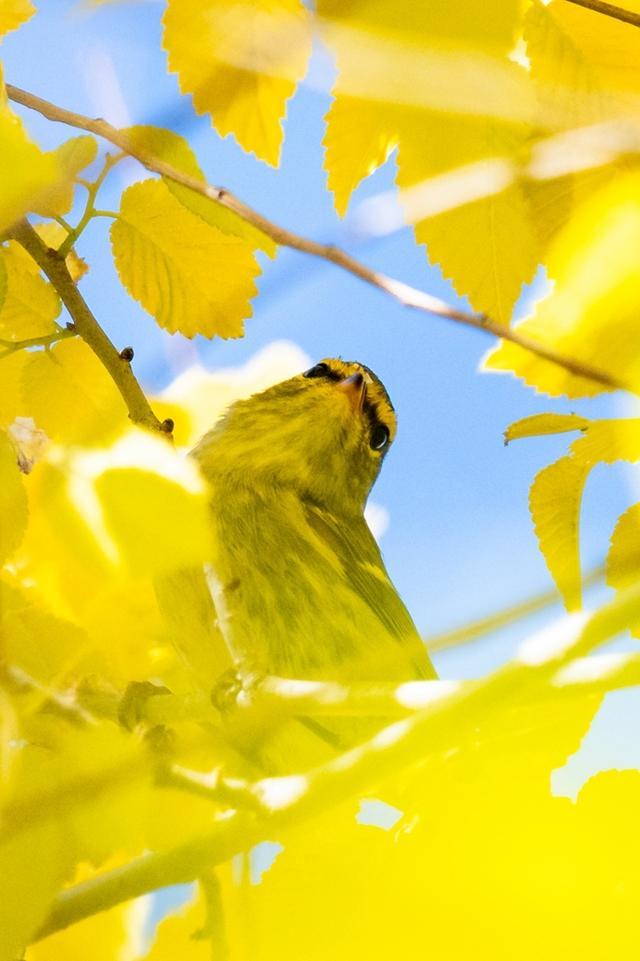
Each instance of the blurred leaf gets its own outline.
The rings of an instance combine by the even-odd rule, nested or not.
[[[532,415],[524,418],[509,425],[504,432],[505,442],[507,443],[513,440],[527,437],[547,435],[587,429],[593,421],[575,414],[567,414],[547,413]]]
[[[23,369],[29,354],[24,351],[16,351],[8,355],[0,358],[0,426],[7,427],[19,416],[23,413],[23,404],[21,390],[21,382]]]
[[[22,588],[6,575],[0,582],[0,635],[8,662],[18,667],[32,677],[44,684],[56,684],[69,676],[70,671],[82,663],[89,649],[88,639],[82,630],[72,623],[49,612],[42,603],[34,588]]]
[[[271,238],[227,208],[177,183],[169,178],[163,178],[164,182],[173,195],[189,210],[210,225],[225,233],[235,235],[274,258],[278,247]],[[190,146],[185,139],[171,130],[150,126],[134,126],[123,131],[137,147],[170,164],[182,172],[198,178],[205,182],[204,175]]]
[[[27,500],[21,475],[18,467],[16,450],[8,436],[4,431],[0,431],[0,565],[13,554],[23,538],[27,523]]]
[[[38,427],[42,428],[52,439],[72,443],[96,443],[114,436],[127,422],[127,412],[123,401],[111,377],[92,351],[83,341],[78,338],[61,341],[49,350],[32,353],[25,364],[22,378],[23,414],[33,417]]]
[[[620,516],[613,532],[606,564],[606,579],[608,584],[617,590],[622,591],[638,582],[640,578],[640,504],[635,504]],[[636,623],[633,632],[637,637],[640,630],[640,623]]]
[[[42,152],[36,145],[29,140],[18,117],[10,111],[6,103],[6,94],[0,73],[0,182],[4,185],[0,199],[0,231],[4,231],[28,211],[33,209],[51,187],[59,182],[59,171],[55,158]]]
[[[61,309],[60,300],[52,285],[41,276],[38,266],[20,245],[14,241],[10,241],[8,245],[0,249],[0,253],[7,275],[7,289],[5,298],[0,311],[0,333],[4,339],[19,340],[50,334],[55,330],[54,322]]]
[[[584,204],[557,238],[549,257],[549,272],[555,279],[554,289],[537,303],[533,316],[518,324],[518,332],[577,360],[597,367],[634,388],[640,384],[640,355],[637,350],[637,319],[640,308],[640,263],[635,253],[640,247],[640,176],[630,175],[608,187]],[[511,371],[541,392],[557,396],[564,394],[571,398],[595,395],[607,390],[602,384],[572,374],[563,367],[544,360],[513,343],[504,341],[485,358],[485,369]]]
[[[141,901],[126,903],[115,908],[86,919],[31,946],[26,952],[25,961],[79,961],[90,958],[94,961],[129,961],[136,956],[138,947],[142,939],[146,913]],[[85,870],[80,872],[76,880],[80,882],[91,878],[93,873]]]
[[[131,186],[123,193],[120,215],[111,228],[113,254],[121,281],[128,291],[157,321],[159,325],[172,333],[177,331],[190,338],[200,333],[204,336],[239,337],[243,335],[243,319],[253,315],[249,300],[257,293],[254,278],[260,270],[248,244],[207,224],[184,208],[161,181],[149,180]]]
[[[16,29],[31,18],[35,12],[35,8],[29,0],[0,0],[0,37],[11,31]]]
[[[44,217],[52,217],[65,214],[72,208],[74,191],[74,181],[81,171],[92,163],[97,157],[98,147],[96,139],[90,135],[80,135],[68,140],[50,153],[55,160],[61,175],[60,181],[57,185],[47,192],[34,209],[34,211]]]
[[[170,0],[163,19],[164,29],[163,45],[168,53],[169,70],[178,74],[181,93],[192,93],[194,106],[198,113],[210,112],[214,126],[222,137],[232,133],[241,146],[274,166],[278,165],[283,134],[281,124],[288,101],[306,70],[310,49],[310,29],[307,12],[299,0],[262,0],[256,5],[239,5],[229,0]]]
[[[581,607],[581,576],[578,538],[580,507],[584,484],[590,467],[575,457],[567,456],[548,466],[538,473],[531,487],[529,501],[532,518],[542,554],[561,594],[568,612]]]

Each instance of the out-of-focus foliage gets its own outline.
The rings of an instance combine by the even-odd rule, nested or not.
[[[131,426],[121,384],[94,344],[62,311],[62,296],[10,230],[24,215],[33,215],[44,259],[68,270],[72,293],[83,288],[82,231],[99,212],[99,187],[113,165],[92,135],[76,134],[48,152],[32,142],[2,88],[0,92],[0,738],[0,960],[195,961],[212,957],[241,961],[336,958],[624,958],[637,956],[638,846],[635,826],[640,790],[638,771],[604,771],[585,784],[575,802],[551,795],[550,775],[578,749],[606,691],[639,681],[637,660],[589,656],[627,626],[638,632],[639,504],[624,513],[613,532],[606,573],[617,600],[588,619],[582,614],[579,527],[582,492],[594,465],[640,459],[639,419],[595,420],[578,414],[539,413],[507,427],[505,441],[578,431],[567,452],[533,480],[529,505],[541,549],[571,616],[495,674],[466,685],[434,685],[414,703],[405,689],[390,696],[399,713],[416,713],[358,751],[309,773],[292,753],[285,777],[268,779],[247,752],[247,724],[264,733],[288,707],[273,700],[228,721],[224,699],[238,693],[223,673],[231,658],[221,640],[203,569],[210,555],[210,493],[194,462],[183,455],[227,405],[305,368],[308,362],[291,346],[272,347],[241,370],[188,370],[151,404],[177,445]],[[359,183],[396,151],[401,210],[419,241],[475,309],[506,325],[522,288],[542,266],[552,283],[517,331],[609,375],[614,385],[640,391],[638,340],[640,220],[639,148],[640,32],[566,0],[465,0],[458,4],[399,0],[320,0],[313,12],[297,0],[169,0],[163,18],[168,67],[219,133],[277,167],[287,101],[306,72],[313,37],[334,57],[337,72],[325,138],[328,183],[341,216]],[[255,294],[259,252],[275,257],[277,244],[261,227],[169,178],[153,179],[141,170],[124,192],[110,232],[121,283],[163,329],[189,337],[240,337]],[[175,881],[200,879],[193,901],[149,932],[146,901],[112,907],[39,941],[43,923],[101,886],[105,872],[113,888],[137,893]],[[583,399],[607,387],[504,340],[487,358],[485,369],[513,373],[541,393]],[[203,182],[205,176],[187,140],[168,130],[140,125],[122,132],[136,150]],[[359,210],[360,223],[378,233],[400,226],[395,201],[378,196]],[[395,806],[399,818],[391,829],[362,823],[357,804],[366,794]],[[0,0],[0,37],[33,15],[29,0]],[[283,848],[270,866],[258,841],[275,841]]]

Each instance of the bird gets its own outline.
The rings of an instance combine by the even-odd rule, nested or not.
[[[276,675],[287,678],[349,682],[403,681],[436,677],[425,646],[410,615],[388,575],[379,547],[363,516],[367,499],[397,432],[396,413],[383,383],[370,368],[358,362],[327,357],[302,373],[233,404],[191,452],[209,486],[211,497],[212,549],[209,578],[219,628],[240,673]],[[372,727],[355,719],[323,720],[321,725],[309,719],[307,726],[333,746],[346,747],[368,735]]]

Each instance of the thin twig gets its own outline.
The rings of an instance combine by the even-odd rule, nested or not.
[[[608,373],[590,365],[559,354],[555,350],[485,316],[460,310],[420,290],[370,268],[340,248],[329,244],[322,244],[290,231],[271,221],[250,207],[225,188],[210,185],[196,177],[186,174],[142,149],[124,133],[102,119],[93,119],[60,107],[8,83],[6,89],[10,100],[36,111],[50,121],[59,122],[94,134],[112,143],[136,159],[149,170],[180,184],[232,211],[279,244],[328,261],[384,292],[404,306],[448,319],[512,342],[532,353],[567,370],[571,373],[599,383],[610,389],[632,390],[629,386]]]
[[[126,405],[130,420],[149,429],[166,433],[165,428],[153,412],[146,397],[133,373],[129,362],[121,358],[117,350],[92,313],[71,277],[63,257],[59,253],[47,247],[30,224],[24,220],[14,225],[10,232],[11,236],[20,243],[42,270],[56,290],[72,318],[76,331],[96,355],[110,374]]]
[[[58,249],[60,257],[66,257],[74,246],[88,224],[96,215],[95,204],[98,193],[106,178],[115,165],[127,155],[122,151],[114,156],[107,154],[102,169],[94,182],[82,182],[87,190],[87,197],[84,211],[78,224],[69,233]]]
[[[582,7],[640,28],[640,14],[631,11],[603,1],[604,0],[569,0],[567,1]]]
[[[63,328],[56,325],[56,329],[51,333],[47,335],[15,341],[0,339],[0,359],[17,351],[41,346],[47,348],[62,340],[72,337],[77,336],[78,333],[72,324],[67,328]]]

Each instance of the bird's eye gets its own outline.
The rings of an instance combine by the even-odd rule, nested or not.
[[[390,433],[388,428],[382,424],[377,424],[373,429],[370,436],[370,447],[374,450],[381,450],[385,448],[389,441]]]
[[[303,376],[307,378],[316,378],[329,376],[331,373],[331,369],[328,364],[322,362],[317,364],[305,372]]]

